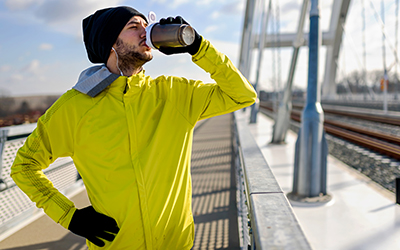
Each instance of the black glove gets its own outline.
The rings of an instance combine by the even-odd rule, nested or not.
[[[160,46],[159,51],[167,55],[182,53],[186,53],[186,52],[192,55],[195,55],[198,51],[200,47],[201,43],[201,36],[194,29],[195,33],[195,37],[194,42],[190,45],[182,47],[161,47]],[[171,17],[165,18],[167,19],[162,18],[159,22],[160,25],[169,24],[185,24],[190,25],[180,16],[174,17],[176,18]]]
[[[68,228],[72,232],[80,236],[84,237],[97,246],[102,247],[106,244],[100,238],[104,239],[108,241],[113,241],[116,235],[119,231],[118,225],[114,219],[103,214],[96,212],[92,205],[82,209],[77,209],[74,213]]]

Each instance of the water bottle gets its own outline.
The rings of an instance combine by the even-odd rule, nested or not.
[[[190,45],[194,42],[195,37],[195,33],[194,29],[190,26],[186,24],[165,24],[161,25],[155,22],[155,16],[154,12],[150,12],[148,17],[150,25],[146,26],[146,44],[153,49],[158,49],[161,47],[182,47]]]

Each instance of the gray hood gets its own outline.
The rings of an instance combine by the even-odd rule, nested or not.
[[[82,71],[76,84],[73,88],[74,89],[80,92],[88,95],[92,97],[95,97],[119,77],[119,75],[110,72],[107,67],[103,64],[104,65],[98,65],[94,66]]]

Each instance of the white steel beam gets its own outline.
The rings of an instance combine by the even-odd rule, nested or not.
[[[262,8],[261,25],[261,31],[260,31],[262,39],[259,41],[258,50],[258,57],[256,69],[256,77],[254,85],[255,90],[258,92],[258,86],[260,77],[262,60],[263,56],[263,52],[264,48],[263,49],[265,35],[267,31],[268,23],[269,18],[271,14],[272,2],[272,0],[269,0],[269,1],[267,9],[267,13],[266,14],[265,3],[266,0],[261,2],[260,7]],[[258,106],[256,101],[256,103],[251,106],[250,123],[256,123],[257,121]]]
[[[343,26],[345,22],[351,0],[334,0],[332,7],[332,11],[329,31],[325,32],[322,32],[322,45],[327,47],[326,61],[325,68],[325,72],[322,89],[322,93],[324,98],[334,97],[336,94],[336,86],[337,62],[339,55],[343,32]],[[293,47],[295,42],[300,40],[297,37],[299,33],[283,33],[281,34],[265,34],[264,48],[283,47]],[[248,52],[255,48],[257,48],[259,44],[259,34],[254,34],[249,42],[253,45],[248,50]],[[304,32],[302,42],[295,45],[299,46],[308,46],[309,34]],[[276,43],[278,39],[279,44]]]
[[[324,79],[322,89],[323,98],[334,98],[336,95],[336,82],[337,66],[340,48],[342,41],[343,29],[351,0],[335,0],[333,3],[332,10],[330,26],[330,31],[333,35],[332,43],[327,46],[326,58],[325,71]]]
[[[287,83],[283,96],[278,108],[274,126],[273,129],[272,143],[284,143],[285,141],[287,132],[289,128],[290,120],[290,116],[292,109],[292,104],[291,100],[292,94],[292,88],[294,75],[298,57],[300,47],[304,44],[304,26],[305,18],[309,3],[309,0],[303,0],[302,8],[298,24],[298,27],[296,37],[292,44],[293,48],[293,53]]]
[[[264,48],[271,48],[276,47],[278,46],[275,40],[279,40],[279,46],[282,47],[293,47],[293,43],[295,42],[297,37],[297,33],[282,33],[278,35],[278,39],[276,34],[266,34],[264,46]],[[323,32],[322,35],[322,45],[331,45],[333,42],[333,36],[334,35],[329,32]],[[308,42],[309,34],[305,33],[301,36],[303,36],[303,41],[298,45],[301,46],[308,46]],[[259,35],[255,33],[253,40],[253,48],[257,48],[258,47]]]
[[[240,56],[239,64],[239,68],[243,75],[247,78],[249,78],[250,73],[252,49],[253,39],[253,25],[256,0],[247,0],[246,9],[243,28],[242,37]]]

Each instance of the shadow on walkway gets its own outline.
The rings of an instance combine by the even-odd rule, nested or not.
[[[232,114],[220,116],[209,119],[200,127],[195,130],[192,154],[192,164],[193,204],[193,211],[195,223],[195,240],[193,250],[206,249],[225,249],[236,250],[240,249],[238,235],[237,213],[236,202],[236,182],[234,166],[232,160],[231,124]]]
[[[76,236],[71,233],[66,234],[62,239],[54,241],[35,244],[27,246],[16,247],[1,249],[4,250],[84,250],[88,249],[86,245],[86,240],[83,238]]]

